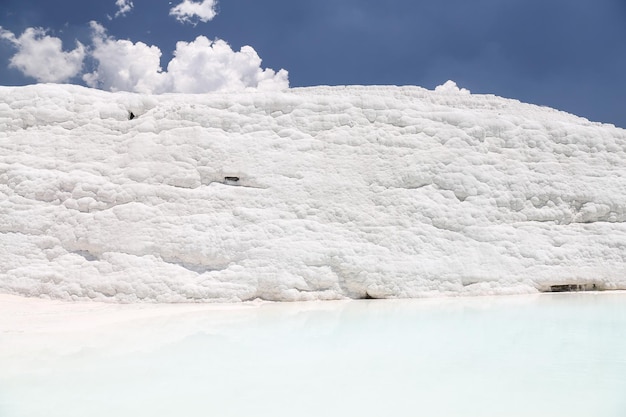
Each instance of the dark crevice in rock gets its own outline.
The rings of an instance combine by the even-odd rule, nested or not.
[[[98,260],[98,258],[94,255],[88,251],[84,250],[77,250],[72,252],[73,253],[82,257],[86,260],[90,262],[92,262]]]
[[[207,272],[223,270],[227,267],[225,265],[224,268],[214,267],[210,267],[206,265],[196,264],[174,260],[169,260],[163,259],[163,261],[169,264],[177,266],[198,274],[202,274]]]
[[[600,284],[596,283],[575,283],[571,284],[559,284],[551,285],[547,287],[540,289],[540,291],[545,292],[571,292],[594,291],[601,291],[605,290],[604,286]]]

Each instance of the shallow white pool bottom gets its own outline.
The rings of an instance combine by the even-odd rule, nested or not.
[[[626,417],[626,293],[577,293],[528,296],[411,300],[385,300],[297,303],[267,303],[236,305],[117,305],[93,303],[65,303],[0,295],[0,417],[70,416],[380,416],[513,417],[517,416]]]

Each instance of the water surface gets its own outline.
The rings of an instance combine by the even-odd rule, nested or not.
[[[579,293],[424,300],[371,300],[330,302],[229,305],[141,305],[73,304],[9,297],[0,298],[0,417],[47,416],[117,416],[383,416],[511,416],[624,417],[626,407],[626,293]]]

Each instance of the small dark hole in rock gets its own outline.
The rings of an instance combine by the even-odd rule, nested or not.
[[[370,293],[366,291],[364,297],[363,295],[362,299],[375,299],[375,297],[373,297],[369,294]]]
[[[223,178],[225,179],[225,181],[235,182],[239,181],[240,178],[235,176],[227,176]]]
[[[579,285],[575,284],[563,284],[559,285],[554,285],[550,286],[551,293],[552,292],[569,292],[578,291],[582,290]]]
[[[129,113],[129,120],[134,120],[132,119],[136,118],[136,116],[131,110]]]

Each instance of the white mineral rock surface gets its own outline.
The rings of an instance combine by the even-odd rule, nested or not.
[[[273,92],[254,91],[196,95],[146,95],[104,92],[66,84],[0,88],[0,292],[63,299],[91,299],[127,302],[143,300],[160,302],[266,300],[410,297],[465,294],[507,294],[546,291],[557,285],[578,285],[590,289],[626,289],[626,131],[554,110],[492,96],[474,95],[449,83],[433,92],[417,87],[312,87]]]

